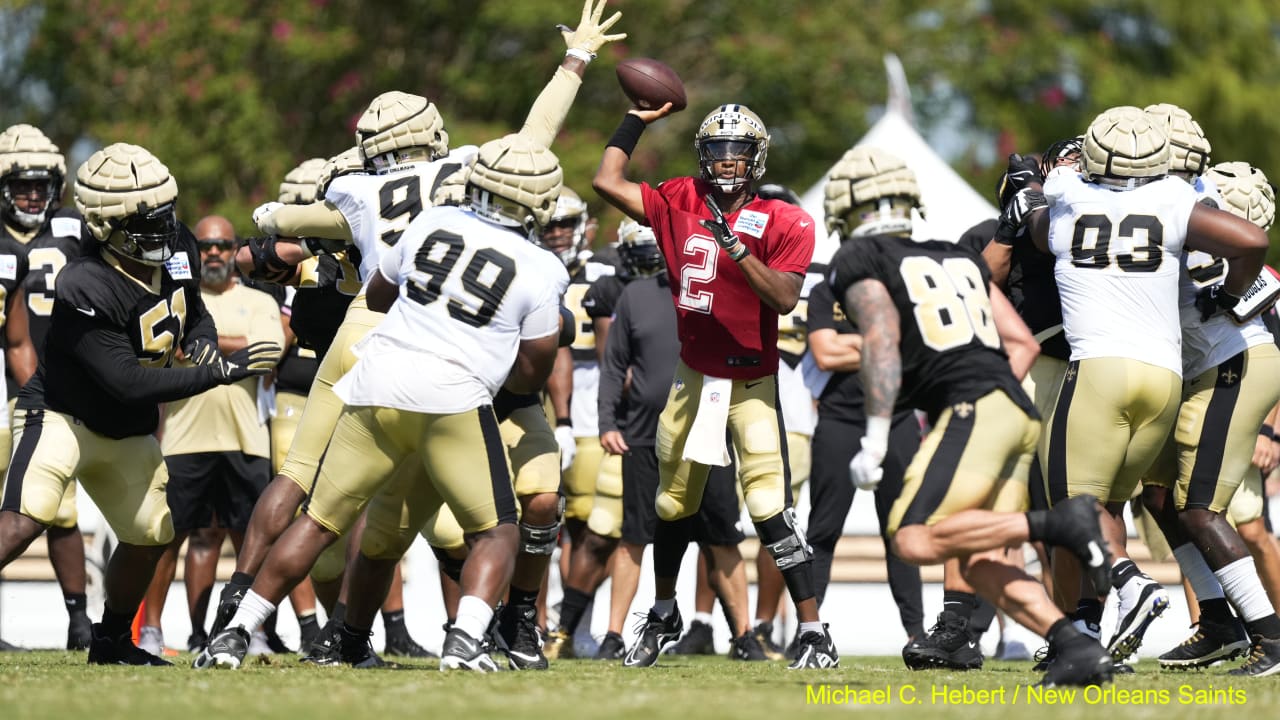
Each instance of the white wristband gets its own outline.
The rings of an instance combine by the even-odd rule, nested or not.
[[[573,57],[582,61],[588,64],[597,57],[595,54],[585,50],[577,48],[569,48],[566,52],[566,57]]]
[[[866,431],[863,438],[864,447],[869,446],[880,449],[882,453],[887,449],[889,434],[893,419],[884,417],[868,416]]]

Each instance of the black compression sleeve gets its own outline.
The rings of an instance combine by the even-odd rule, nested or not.
[[[83,327],[78,329],[74,350],[86,369],[102,387],[118,401],[131,404],[170,402],[198,394],[219,384],[214,374],[214,368],[208,365],[185,368],[150,368],[140,365],[127,336],[120,330],[89,322],[75,322]]]

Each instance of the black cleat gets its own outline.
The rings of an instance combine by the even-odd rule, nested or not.
[[[404,631],[387,634],[384,649],[384,654],[390,656],[396,656],[414,658],[437,658],[437,655],[419,645],[408,632]]]
[[[243,628],[238,626],[229,628],[212,637],[205,649],[197,656],[192,665],[193,669],[204,669],[213,667],[237,669],[242,665],[247,654],[250,640],[250,633]]]
[[[307,653],[300,660],[301,662],[323,666],[334,666],[342,664],[341,654],[342,650],[342,623],[329,620],[324,626],[313,641]]]
[[[772,622],[761,622],[752,631],[763,650],[766,656],[770,660],[783,660],[786,656],[783,649],[774,640],[773,636],[774,632],[774,627]]]
[[[488,643],[470,636],[459,628],[454,627],[449,630],[445,639],[440,664],[440,671],[456,670],[470,670],[480,672],[500,672],[501,668],[490,655]]]
[[[264,629],[267,646],[273,654],[292,654],[294,651],[287,646],[279,636],[274,627]]]
[[[729,659],[734,660],[751,662],[760,661],[768,661],[769,658],[759,640],[753,631],[749,630],[742,635],[732,641],[729,651]]]
[[[209,633],[210,637],[216,637],[224,630],[234,617],[241,601],[250,588],[237,586],[228,583],[223,587],[214,620]]]
[[[678,655],[715,655],[713,632],[710,624],[695,620],[690,625],[687,632],[666,652]]]
[[[71,616],[69,621],[66,648],[70,650],[84,650],[90,647],[92,639],[92,622],[86,614],[78,612]]]
[[[1037,673],[1046,672],[1056,658],[1057,651],[1055,646],[1051,644],[1047,644],[1036,651],[1033,658],[1037,664],[1033,666],[1032,671]]]
[[[1233,659],[1249,651],[1251,643],[1242,625],[1237,621],[1227,624],[1212,622],[1202,617],[1193,634],[1178,646],[1159,656],[1158,661],[1162,667],[1181,669],[1207,667],[1217,662]]]
[[[1096,591],[1101,594],[1111,587],[1110,576],[1112,556],[1100,528],[1098,513],[1098,501],[1093,495],[1081,495],[1056,503],[1048,513],[1045,542],[1066,548],[1079,558],[1087,577],[1091,579]]]
[[[647,667],[655,665],[660,654],[669,647],[676,643],[683,629],[683,622],[677,606],[670,615],[664,619],[651,610],[644,616],[644,620],[636,625],[637,640],[625,657],[623,663],[624,667]],[[708,633],[711,627],[707,626]]]
[[[835,648],[826,624],[823,624],[823,633],[807,632],[801,634],[798,640],[798,656],[787,668],[792,670],[816,668],[820,669],[835,668],[839,667],[839,655]]]
[[[626,654],[625,642],[620,634],[613,632],[608,632],[601,642],[599,647],[593,659],[598,660],[620,660],[624,658]]]
[[[1039,686],[1044,687],[1100,685],[1111,681],[1114,667],[1111,657],[1095,640],[1078,635],[1058,649]]]
[[[1237,676],[1262,677],[1280,673],[1280,639],[1264,638],[1259,635],[1254,635],[1248,656],[1241,667],[1228,672],[1228,675]]]
[[[207,645],[210,638],[203,628],[196,628],[189,636],[187,643],[188,651],[192,653],[200,653]]]
[[[88,650],[88,664],[107,665],[162,666],[172,666],[172,663],[139,648],[134,644],[128,631],[118,637],[112,638],[103,634],[101,624],[92,624],[91,629],[91,640]]]
[[[371,642],[372,631],[363,632],[355,631],[344,625],[339,634],[340,638],[338,653],[340,662],[348,666],[359,669],[365,669],[381,667],[386,664],[378,656],[373,649]]]
[[[908,643],[902,651],[903,662],[909,669],[946,668],[956,670],[978,669],[982,667],[983,657],[976,639],[971,637],[968,621],[964,617],[949,611],[943,611],[939,615],[935,625],[924,635]]]
[[[793,661],[798,657],[801,650],[800,643],[800,632],[797,625],[796,631],[791,641],[783,652],[785,659]]]
[[[505,605],[501,612],[502,617],[498,625],[502,645],[508,658],[509,665],[512,670],[544,670],[549,667],[548,660],[543,651],[543,641],[537,623],[537,610],[535,606]]]
[[[1121,662],[1137,651],[1150,624],[1170,606],[1170,599],[1168,593],[1161,585],[1145,575],[1140,574],[1129,581],[1126,586],[1138,584],[1139,588],[1131,588],[1127,591],[1117,590],[1119,619],[1116,633],[1106,648],[1115,662]]]

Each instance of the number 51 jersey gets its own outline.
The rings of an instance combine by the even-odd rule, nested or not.
[[[355,349],[361,360],[333,389],[348,405],[384,407],[433,414],[454,414],[489,404],[511,370],[520,342],[560,332],[560,300],[570,279],[558,257],[526,240],[519,232],[480,219],[470,211],[454,207],[436,207],[425,212],[410,225],[396,247],[382,254],[380,271],[387,280],[400,286],[399,296],[385,318]]]
[[[996,327],[988,293],[991,272],[973,249],[945,241],[918,241],[886,235],[847,239],[831,260],[827,283],[842,306],[846,290],[861,280],[873,279],[885,284],[899,315],[902,380],[896,410],[921,409],[934,420],[945,407],[972,401],[1000,388],[1032,418],[1038,418],[1035,408],[1012,373]],[[846,305],[845,312],[851,319],[857,316]]]
[[[1055,270],[1063,311],[1064,332],[1071,349],[1071,361],[1100,357],[1125,357],[1182,374],[1181,326],[1178,309],[1178,280],[1180,259],[1190,214],[1198,199],[1191,185],[1173,176],[1124,191],[1086,182],[1078,173],[1058,171],[1048,177],[1043,188],[1049,205],[1049,246],[1056,259]]]

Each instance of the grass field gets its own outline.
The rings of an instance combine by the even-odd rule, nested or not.
[[[1079,717],[1088,709],[1124,713],[1124,719],[1188,717],[1229,712],[1239,717],[1275,717],[1280,709],[1280,676],[1253,680],[1227,677],[1223,668],[1187,673],[1162,673],[1149,661],[1104,690],[1067,690],[1050,693],[1027,687],[1039,680],[1029,664],[992,662],[979,672],[906,671],[896,657],[844,657],[841,669],[795,673],[778,664],[744,664],[716,658],[664,658],[657,668],[629,671],[614,663],[560,661],[546,673],[439,674],[434,662],[408,663],[389,669],[360,671],[302,666],[291,659],[251,664],[239,671],[192,671],[183,655],[175,668],[87,667],[82,653],[34,652],[0,655],[0,719],[40,718],[114,720],[221,718],[227,720],[266,718],[393,720],[416,718],[474,720],[483,718],[572,720],[594,717],[696,720],[715,718],[791,720],[795,718],[843,716],[852,711],[881,716],[1016,718],[1042,720]]]

